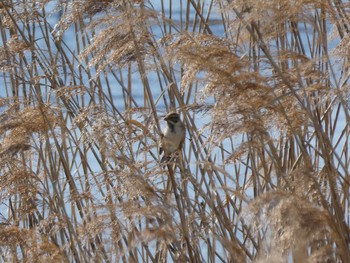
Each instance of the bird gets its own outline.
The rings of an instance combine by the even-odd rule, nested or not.
[[[169,112],[165,117],[166,125],[161,136],[161,141],[159,150],[159,154],[162,155],[161,161],[162,163],[170,160],[172,154],[182,149],[186,134],[186,130],[185,126],[181,120],[179,114],[175,112]]]

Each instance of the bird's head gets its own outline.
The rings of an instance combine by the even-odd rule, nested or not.
[[[164,119],[166,121],[169,123],[176,124],[178,121],[179,123],[180,118],[179,114],[175,112],[171,112],[167,114]]]

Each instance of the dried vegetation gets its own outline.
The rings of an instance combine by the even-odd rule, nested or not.
[[[0,92],[0,254],[3,262],[204,262],[350,262],[349,197],[350,170],[349,129],[349,4],[338,0],[275,0],[271,1],[217,0],[140,1],[135,0],[75,1],[7,1],[0,1],[0,66],[2,85]],[[165,111],[179,110],[187,128],[187,137],[184,150],[176,161],[165,166],[160,164],[157,149]]]

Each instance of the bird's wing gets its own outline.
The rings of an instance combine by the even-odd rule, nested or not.
[[[163,143],[165,143],[163,141],[164,135],[162,132],[160,137],[159,144],[159,149],[158,150],[160,156],[164,151]]]

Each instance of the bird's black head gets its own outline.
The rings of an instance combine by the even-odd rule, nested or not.
[[[180,119],[180,117],[178,113],[174,112],[171,112],[167,114],[164,119],[165,120],[168,122],[176,124],[174,123],[177,123]]]

